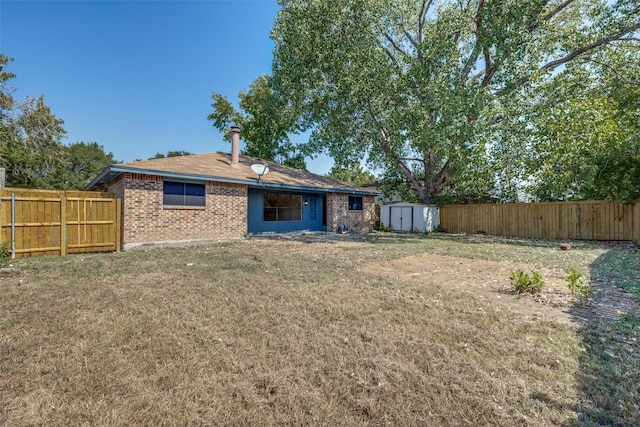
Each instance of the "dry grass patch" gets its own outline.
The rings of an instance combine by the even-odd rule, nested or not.
[[[584,351],[579,330],[567,324],[529,319],[477,297],[431,281],[406,280],[373,273],[365,267],[424,252],[454,255],[465,252],[475,258],[492,258],[490,251],[520,253],[492,241],[482,253],[479,243],[456,241],[378,238],[361,241],[282,242],[257,240],[184,248],[147,249],[117,254],[38,258],[15,262],[16,270],[3,275],[0,289],[0,414],[6,413],[5,425],[182,425],[186,424],[441,425],[554,425],[578,423],[581,397],[580,358]],[[582,258],[596,257],[600,247],[585,249]]]

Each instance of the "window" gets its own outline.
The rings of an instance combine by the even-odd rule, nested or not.
[[[363,210],[363,198],[360,196],[349,196],[349,210],[355,210],[360,211],[358,210]]]
[[[263,218],[265,222],[282,221],[302,221],[302,196],[300,195],[265,193],[263,197]]]
[[[206,198],[205,185],[201,184],[185,183],[179,182],[163,181],[163,205],[180,206],[185,206],[204,207]]]

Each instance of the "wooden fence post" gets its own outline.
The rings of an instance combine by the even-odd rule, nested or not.
[[[122,222],[121,201],[120,197],[115,199],[116,211],[116,252],[121,252],[121,245],[122,235],[121,230]]]
[[[66,205],[67,203],[66,192],[62,192],[60,195],[60,218],[61,222],[60,233],[60,256],[66,256],[67,252],[67,232],[66,228],[67,224],[66,219]]]
[[[640,243],[640,198],[633,204],[632,213],[632,239]]]
[[[5,187],[5,170],[4,168],[0,168],[0,235],[1,237],[2,224],[1,219],[2,221],[2,196],[1,189],[2,191]],[[0,244],[2,244],[1,240]]]

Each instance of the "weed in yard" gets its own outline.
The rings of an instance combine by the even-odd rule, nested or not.
[[[540,294],[544,286],[544,282],[540,272],[536,271],[532,271],[532,275],[530,276],[526,273],[520,270],[511,273],[510,278],[514,291],[520,294],[525,293],[536,294]]]
[[[581,304],[585,305],[588,303],[588,299],[594,292],[590,284],[582,282],[582,274],[575,269],[570,269],[570,270],[565,280],[567,281],[569,290],[576,296]]]
[[[390,224],[386,225],[381,224],[377,225],[374,225],[374,230],[384,232],[393,232],[393,230]]]
[[[7,241],[3,242],[0,242],[0,260],[9,258],[11,255],[11,242]]]

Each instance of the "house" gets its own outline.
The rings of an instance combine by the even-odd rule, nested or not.
[[[111,192],[122,199],[122,241],[125,248],[145,243],[240,238],[248,234],[299,231],[323,231],[334,232],[346,228],[358,231],[369,231],[373,225],[375,192],[355,187],[333,179],[250,157],[238,155],[238,131],[233,133],[232,154],[218,152],[140,161],[111,165],[99,174],[85,189]],[[254,170],[261,172],[266,164],[268,172],[260,176]]]

